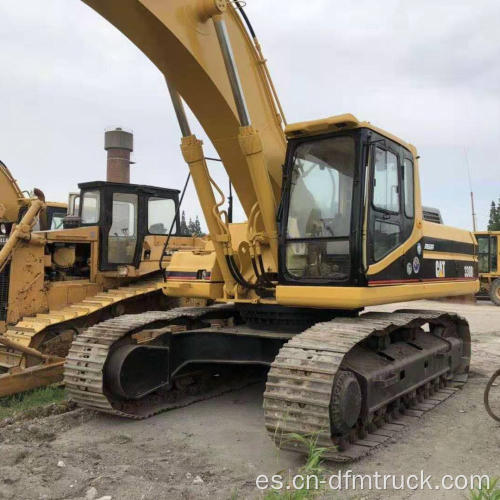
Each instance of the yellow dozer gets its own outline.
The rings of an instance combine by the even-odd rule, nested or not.
[[[204,252],[206,241],[191,237],[178,237],[179,219],[179,190],[127,183],[129,177],[117,175],[124,170],[117,169],[116,158],[120,156],[123,131],[113,131],[110,136],[112,160],[108,162],[108,179],[114,168],[114,178],[125,182],[101,181],[81,183],[79,193],[70,195],[68,216],[54,210],[59,206],[46,203],[42,193],[36,189],[34,198],[25,198],[7,169],[3,168],[2,197],[0,229],[0,397],[62,380],[63,361],[72,341],[81,330],[107,318],[154,309],[169,307],[169,300],[160,292],[164,282],[163,269],[170,260],[172,252],[181,248]],[[121,157],[122,168],[128,168],[130,161]]]

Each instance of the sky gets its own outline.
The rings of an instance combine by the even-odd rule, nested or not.
[[[496,0],[418,0],[385,0],[377,4],[363,0],[336,2],[329,0],[246,0],[246,9],[260,40],[289,122],[315,119],[350,112],[414,144],[419,152],[423,204],[440,208],[446,224],[471,229],[470,185],[475,194],[478,229],[486,229],[491,201],[500,197],[500,162],[498,158],[500,103],[500,2]],[[126,37],[79,0],[0,0],[0,158],[11,170],[23,189],[41,188],[52,201],[66,201],[68,192],[77,190],[78,182],[105,179],[104,130],[119,126],[134,133],[135,147],[131,177],[133,183],[182,188],[188,171],[179,151],[180,134],[161,73]],[[202,215],[192,184],[187,192],[184,207],[188,215]],[[222,166],[211,164],[211,174],[221,186],[228,186]],[[216,154],[208,144],[206,154]],[[241,209],[236,209],[237,218],[242,219]],[[193,131],[204,137],[198,126]]]

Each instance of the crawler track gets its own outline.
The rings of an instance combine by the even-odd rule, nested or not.
[[[342,318],[316,325],[296,336],[283,347],[271,367],[264,396],[265,424],[271,437],[279,448],[306,453],[306,443],[313,438],[319,446],[326,448],[325,458],[341,462],[354,460],[366,455],[386,441],[395,436],[408,425],[452,395],[458,389],[446,387],[451,377],[461,384],[466,381],[470,352],[470,336],[466,320],[452,314],[427,311],[414,311],[391,313],[369,313],[357,318]],[[402,328],[416,328],[426,323],[447,326],[453,323],[458,336],[462,338],[465,354],[462,373],[451,374],[424,381],[419,387],[398,399],[397,404],[389,403],[359,424],[351,434],[340,439],[331,437],[331,413],[332,389],[335,379],[342,371],[344,358],[351,349],[369,336],[386,332],[390,333]]]
[[[59,328],[64,329],[72,329],[74,325],[79,324],[93,315],[97,315],[101,312],[116,304],[126,304],[130,301],[142,297],[146,297],[155,293],[159,293],[164,284],[163,279],[149,279],[132,284],[104,291],[88,297],[79,302],[71,304],[62,309],[51,311],[47,313],[23,318],[15,325],[9,327],[4,335],[9,339],[26,347],[38,349],[44,334],[48,331]],[[24,357],[22,353],[9,351],[0,345],[0,367],[7,369],[24,366]],[[52,354],[61,354],[57,352]]]
[[[82,334],[73,343],[66,359],[64,378],[69,397],[79,405],[94,410],[132,419],[145,419],[161,412],[186,406],[195,402],[207,399],[248,385],[255,380],[250,377],[242,377],[228,381],[220,377],[210,377],[200,380],[187,390],[177,389],[156,392],[136,402],[122,402],[106,393],[103,380],[104,366],[111,348],[116,342],[144,329],[169,325],[180,321],[202,319],[206,314],[229,309],[228,305],[210,307],[185,307],[163,312],[148,312],[136,315],[126,315],[100,323],[90,328]]]
[[[466,320],[452,314],[432,311],[402,311],[394,313],[369,313],[356,318],[342,318],[318,324],[295,336],[284,345],[271,365],[264,397],[265,420],[266,428],[278,447],[299,452],[307,451],[304,442],[312,437],[326,450],[325,457],[337,461],[348,461],[360,458],[395,436],[408,425],[452,395],[458,388],[448,386],[451,382],[462,383],[466,381],[470,357],[470,334]],[[238,378],[210,377],[200,380],[193,386],[168,387],[155,392],[137,401],[123,401],[108,392],[104,382],[105,364],[114,347],[131,340],[133,335],[144,330],[183,326],[185,331],[190,326],[222,316],[232,316],[233,306],[218,306],[174,309],[164,312],[148,312],[137,315],[125,315],[93,326],[78,337],[73,343],[65,364],[65,382],[70,397],[81,406],[126,418],[143,419],[164,411],[181,407],[248,385],[256,380],[244,375]],[[450,344],[444,339],[453,337],[461,340],[460,362],[454,373],[444,370],[437,375],[430,375],[417,380],[406,393],[399,393],[397,398],[387,400],[375,410],[361,416],[358,423],[348,435],[332,437],[331,428],[335,381],[346,372],[345,357],[360,343],[371,337],[398,336],[401,331],[419,329],[420,335],[438,337],[444,344]],[[420,328],[426,324],[431,325],[428,334]]]

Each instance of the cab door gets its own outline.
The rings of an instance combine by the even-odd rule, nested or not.
[[[382,260],[402,243],[404,236],[404,224],[402,216],[401,189],[401,172],[399,156],[399,152],[396,147],[391,147],[390,141],[377,141],[372,150],[371,183],[371,192],[369,214],[369,230],[368,251],[369,263],[373,264]],[[401,279],[402,275],[400,266],[391,273],[394,280]]]
[[[137,246],[138,236],[138,216],[139,200],[137,194],[128,192],[112,192],[112,204],[111,225],[107,237],[107,263],[110,265],[130,265],[134,264]]]

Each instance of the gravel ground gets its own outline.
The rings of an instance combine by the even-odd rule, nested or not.
[[[67,413],[25,421],[0,424],[0,499],[122,499],[197,498],[257,498],[261,496],[255,486],[256,476],[296,470],[302,463],[300,458],[287,452],[278,453],[267,436],[263,426],[262,399],[263,383],[140,422],[127,421],[78,409]],[[340,467],[341,473],[351,469],[354,474],[432,474],[435,485],[443,474],[459,475],[484,474],[500,477],[500,426],[487,416],[481,400],[488,376],[500,366],[500,309],[486,302],[475,305],[438,302],[419,302],[371,309],[388,310],[409,307],[458,311],[469,320],[473,334],[473,361],[470,381],[458,394],[421,418],[418,424],[406,430],[398,439],[358,462]],[[355,491],[329,494],[327,498],[467,498],[467,492],[435,490],[418,491],[390,489],[386,491]],[[337,474],[339,467],[332,465],[330,471]]]

